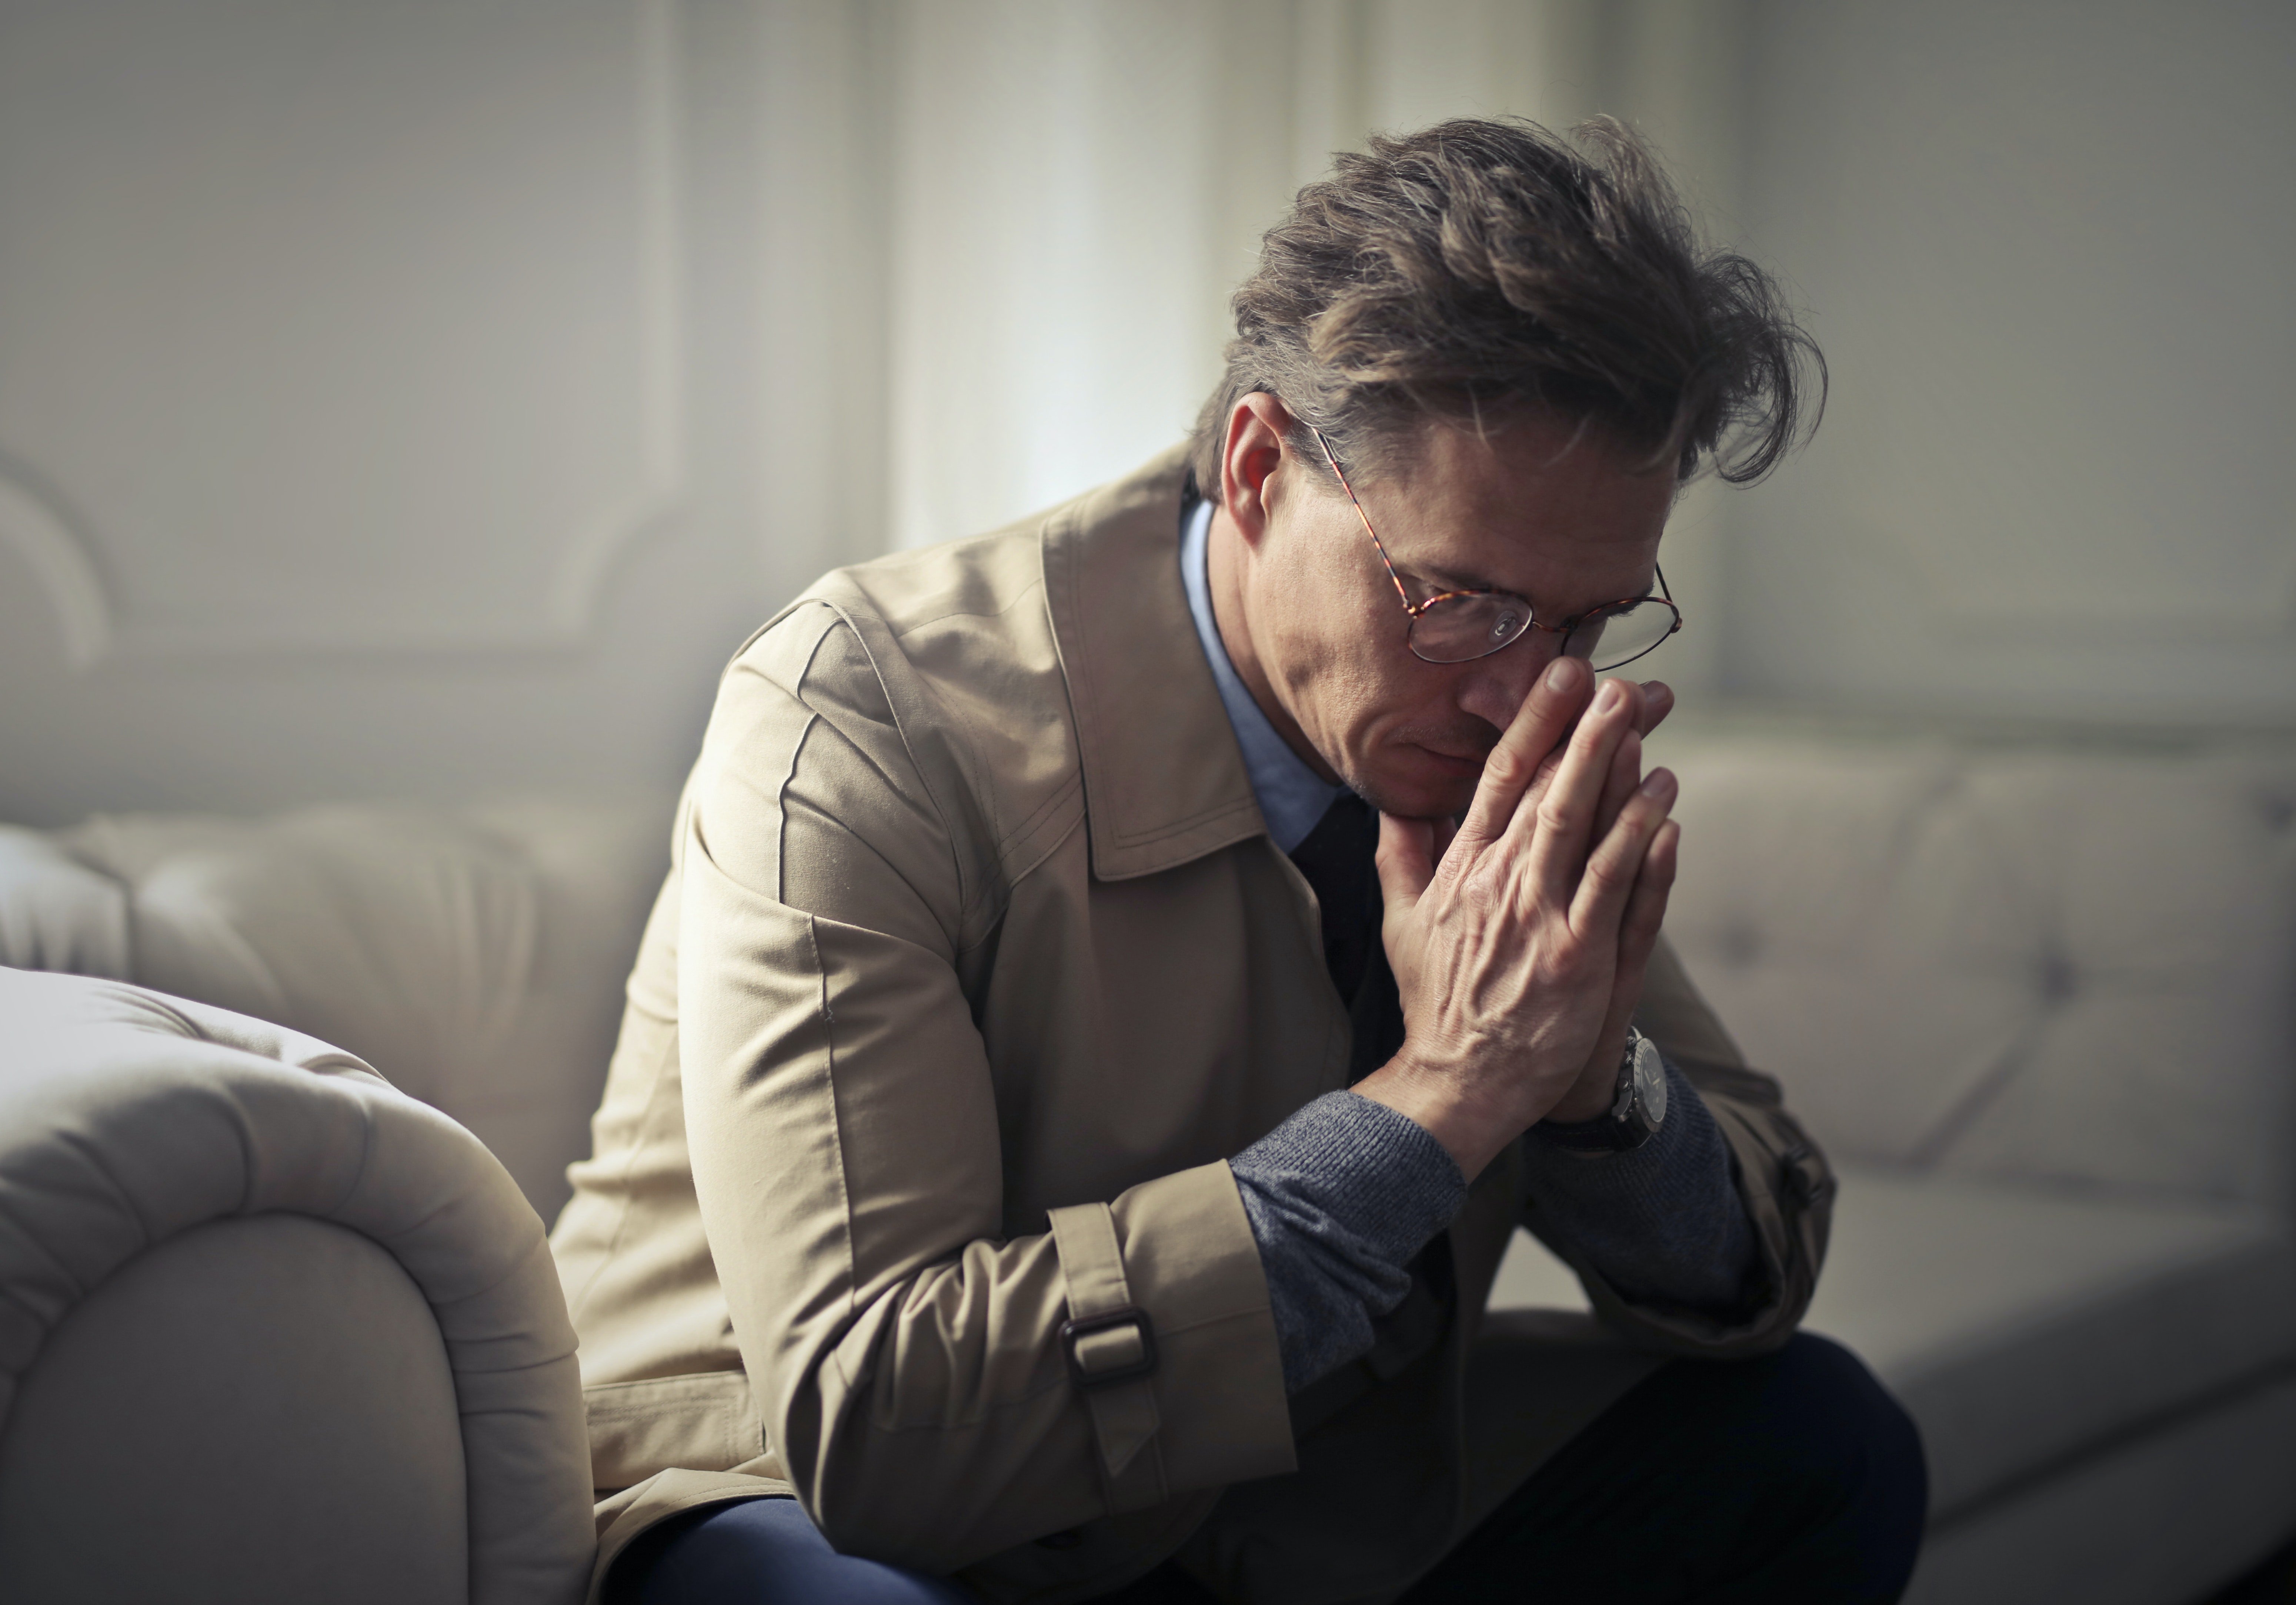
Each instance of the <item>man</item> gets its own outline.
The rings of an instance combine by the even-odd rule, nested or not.
[[[1658,172],[1615,125],[1584,155],[1528,124],[1457,120],[1345,159],[1270,235],[1193,448],[1013,530],[830,575],[734,657],[679,813],[674,867],[647,931],[595,1137],[555,1238],[588,1381],[605,1598],[636,1600],[1884,1600],[1903,1586],[1923,1513],[1920,1453],[1908,1422],[1852,1358],[1794,1331],[1823,1257],[1830,1180],[1768,1080],[1749,1071],[1658,937],[1677,858],[1673,779],[1639,756],[1671,693],[1596,671],[1637,660],[1678,626],[1656,558],[1679,483],[1710,458],[1738,480],[1765,473],[1796,435],[1798,333],[1749,264],[1699,255]],[[1482,1321],[1491,1276],[1519,1222],[1578,1269],[1603,1327]]]

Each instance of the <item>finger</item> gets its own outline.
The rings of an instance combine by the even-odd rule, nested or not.
[[[1599,841],[1611,830],[1625,804],[1641,781],[1642,743],[1632,722],[1621,737],[1607,774],[1592,834],[1592,840]]]
[[[1628,682],[1631,692],[1638,693],[1644,700],[1632,726],[1639,736],[1646,736],[1671,712],[1675,698],[1670,687],[1661,681],[1649,681],[1636,686]],[[1536,803],[1563,758],[1567,746],[1559,741],[1539,765],[1517,811]],[[1611,821],[1607,816],[1597,829],[1596,840]]]
[[[1630,979],[1636,986],[1660,931],[1676,874],[1680,828],[1679,822],[1669,817],[1654,832],[1622,915],[1619,943],[1620,979]]]
[[[1383,899],[1383,923],[1410,912],[1430,885],[1439,854],[1435,846],[1437,827],[1428,820],[1406,819],[1382,812],[1375,864]]]
[[[1644,699],[1643,713],[1636,727],[1639,734],[1646,737],[1662,722],[1674,709],[1676,703],[1675,694],[1665,681],[1652,680],[1640,683]]]
[[[1621,918],[1611,1005],[1593,1063],[1615,1064],[1638,1005],[1649,960],[1662,928],[1668,899],[1674,879],[1679,825],[1669,818],[1654,834]]]
[[[1677,786],[1672,773],[1663,768],[1652,770],[1630,798],[1615,826],[1590,854],[1570,908],[1570,923],[1575,934],[1595,942],[1616,942],[1628,900],[1642,870],[1650,846],[1676,800]]]
[[[1473,844],[1494,841],[1503,835],[1548,757],[1587,705],[1594,694],[1593,675],[1580,660],[1559,656],[1538,679],[1487,759],[1474,797],[1460,830]]]
[[[1526,888],[1542,906],[1567,910],[1588,860],[1595,815],[1617,747],[1628,731],[1633,700],[1620,681],[1606,681],[1570,740],[1570,747],[1538,802],[1529,822],[1519,827],[1528,839],[1521,844]]]
[[[1460,821],[1456,818],[1445,817],[1432,822],[1433,831],[1433,853],[1436,863],[1439,866],[1447,855],[1451,844],[1459,832]]]

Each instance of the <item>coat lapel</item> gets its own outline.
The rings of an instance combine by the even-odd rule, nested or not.
[[[1103,881],[1154,874],[1265,832],[1235,737],[1193,629],[1178,565],[1178,520],[1186,470],[1185,448],[1174,448],[1136,473],[1064,506],[1048,518],[1042,538],[1046,597],[1078,736],[1094,873]]]

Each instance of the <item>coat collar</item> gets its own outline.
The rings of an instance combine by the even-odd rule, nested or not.
[[[1190,616],[1178,561],[1179,515],[1187,468],[1185,447],[1176,447],[1135,473],[1069,504],[1048,516],[1041,538],[1047,604],[1062,663],[1079,747],[1094,872],[1103,880],[1127,880],[1174,867],[1266,831],[1241,753]]]

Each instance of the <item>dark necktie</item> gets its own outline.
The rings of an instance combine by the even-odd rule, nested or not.
[[[1352,1083],[1386,1062],[1403,1043],[1404,1025],[1396,985],[1381,939],[1382,903],[1374,861],[1379,829],[1377,814],[1353,793],[1342,793],[1290,856],[1318,898],[1326,968],[1354,1028],[1348,1079]]]
[[[1348,1082],[1352,1084],[1386,1063],[1402,1045],[1406,1031],[1397,987],[1382,941],[1382,901],[1374,860],[1379,826],[1377,813],[1352,793],[1343,793],[1290,855],[1318,898],[1326,968],[1349,1017],[1352,1030]],[[1444,1331],[1455,1289],[1449,1236],[1440,1231],[1411,1263],[1412,1288],[1401,1305],[1374,1320],[1378,1346],[1366,1362],[1382,1379],[1432,1346]]]

